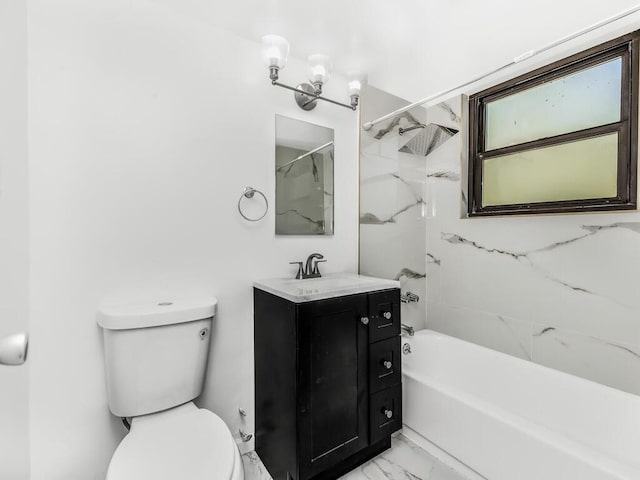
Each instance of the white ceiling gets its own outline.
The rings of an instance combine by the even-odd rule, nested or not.
[[[419,12],[424,9],[422,0],[402,0],[395,2],[370,0],[321,0],[316,2],[296,0],[238,0],[234,1],[178,0],[154,0],[154,2],[197,15],[217,26],[231,31],[242,37],[259,42],[262,35],[269,33],[279,34],[288,39],[291,45],[291,54],[302,59],[313,53],[326,53],[332,58],[335,70],[345,73],[352,70],[373,71],[385,64],[385,58],[397,55],[408,55],[410,34],[421,31],[423,21],[422,14],[415,15],[409,12]],[[418,45],[413,45],[413,51],[419,52]]]
[[[609,0],[605,2],[593,0],[529,0],[525,1],[503,0],[385,0],[325,0],[316,2],[296,0],[151,0],[157,3],[199,18],[216,26],[231,31],[244,38],[258,42],[265,33],[276,33],[288,39],[291,45],[291,55],[301,58],[313,53],[326,53],[332,57],[335,70],[345,73],[352,70],[367,72],[371,84],[409,100],[415,100],[465,81],[478,74],[508,62],[515,56],[548,43],[635,5],[640,0]],[[636,24],[640,26],[640,16],[636,16]]]

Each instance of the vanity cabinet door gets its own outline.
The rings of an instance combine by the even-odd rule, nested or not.
[[[360,320],[367,315],[367,295],[353,295],[299,305],[297,329],[298,333],[298,383],[299,401],[298,410],[299,480],[304,480],[324,471],[368,446],[369,442],[368,342],[368,325]]]

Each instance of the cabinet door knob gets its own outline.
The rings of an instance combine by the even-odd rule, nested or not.
[[[384,412],[384,416],[385,414],[386,418],[391,419],[393,416],[393,411],[389,409],[385,409]]]
[[[388,360],[385,360],[383,364],[385,368],[390,369],[392,368],[392,362]]]
[[[360,318],[361,323],[365,325],[368,325],[369,321],[369,318],[365,316],[364,316]]]
[[[383,313],[383,317],[387,320],[391,319],[392,315],[390,311],[389,313],[388,311]]]

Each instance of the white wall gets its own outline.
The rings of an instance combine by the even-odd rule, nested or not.
[[[175,293],[198,292],[216,295],[219,300],[206,390],[199,404],[218,412],[236,433],[239,426],[238,405],[250,412],[246,430],[253,431],[253,344],[252,279],[292,275],[291,262],[317,250],[327,257],[326,271],[356,270],[357,258],[357,114],[325,103],[312,112],[299,111],[290,92],[270,86],[258,45],[141,0],[63,1],[32,0],[29,4],[29,119],[32,282],[31,431],[32,479],[103,479],[109,459],[125,431],[107,409],[101,333],[94,320],[98,304],[170,298]],[[336,201],[334,237],[275,237],[273,208],[263,222],[248,224],[239,217],[235,204],[246,184],[263,190],[274,206],[274,120],[277,113],[334,128],[336,145],[335,185]],[[285,82],[294,83],[306,78],[304,63],[292,60],[281,75]],[[336,74],[327,88],[329,96],[344,97],[345,81]]]
[[[27,262],[28,258],[27,157],[27,127],[26,118],[27,108],[26,85],[27,50],[26,41],[26,8],[23,2],[8,0],[0,0],[0,337],[28,329],[28,293]],[[29,364],[18,367],[0,366],[0,478],[15,480],[27,479],[29,474],[28,415],[28,374]]]

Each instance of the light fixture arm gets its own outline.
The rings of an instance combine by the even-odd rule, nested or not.
[[[355,111],[357,108],[357,104],[347,104],[336,101],[323,96],[319,94],[309,92],[296,87],[294,87],[281,83],[276,80],[272,79],[272,85],[281,87],[307,96],[312,98],[306,103],[310,103],[316,100],[321,100],[341,106],[349,109]]]

